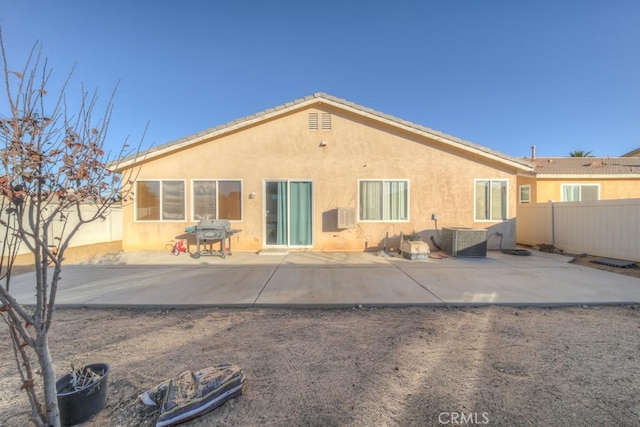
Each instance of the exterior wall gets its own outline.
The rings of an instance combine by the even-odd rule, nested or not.
[[[600,184],[600,200],[607,200],[636,198],[640,198],[640,178],[596,179],[592,178],[578,179],[573,178],[569,179],[552,179],[538,178],[535,182],[535,192],[532,184],[532,201],[538,203],[545,203],[551,201],[561,201],[561,184]],[[519,177],[519,186],[521,182],[528,178]]]
[[[521,206],[518,213],[517,232],[517,242],[526,245],[550,244],[569,253],[586,253],[592,255],[640,262],[640,221],[638,214],[640,207],[640,199],[627,199],[625,200],[605,200],[586,202],[556,203],[541,203]]]
[[[515,242],[515,228],[512,221],[496,222],[474,222],[474,179],[507,179],[509,196],[508,217],[515,218],[517,201],[516,171],[497,163],[490,164],[465,151],[455,152],[450,149],[437,148],[441,144],[409,134],[403,134],[395,127],[385,127],[380,122],[325,107],[328,109],[307,108],[201,143],[142,164],[137,179],[177,179],[186,181],[186,221],[135,222],[133,204],[125,206],[123,212],[123,250],[163,250],[188,226],[196,223],[192,218],[191,179],[242,179],[242,221],[232,221],[232,227],[243,230],[232,237],[233,250],[261,250],[264,245],[265,200],[264,195],[265,180],[288,179],[312,180],[313,184],[313,250],[360,251],[382,246],[385,236],[389,235],[388,246],[397,245],[400,233],[420,232],[426,242],[434,233],[433,212],[439,215],[438,227],[452,226],[503,229],[505,236]],[[409,179],[409,221],[384,223],[358,222],[355,228],[340,230],[336,228],[335,211],[339,206],[358,209],[358,179]],[[332,112],[332,131],[311,131],[307,128],[308,112]]]

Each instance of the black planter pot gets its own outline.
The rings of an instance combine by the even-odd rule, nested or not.
[[[67,374],[56,381],[57,398],[62,426],[72,426],[83,422],[87,420],[104,408],[107,396],[107,378],[110,368],[108,364],[102,363],[85,365],[85,368],[90,368],[93,372],[103,375],[99,380],[84,387],[78,390],[68,391],[72,380],[72,374]]]

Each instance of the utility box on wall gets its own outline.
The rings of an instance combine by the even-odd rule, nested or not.
[[[443,228],[442,239],[442,250],[449,255],[456,257],[486,257],[487,245],[487,229],[478,229],[457,227],[451,228]]]
[[[341,229],[356,228],[356,212],[355,208],[337,208],[337,228]]]

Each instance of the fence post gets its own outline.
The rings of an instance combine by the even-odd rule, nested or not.
[[[552,242],[551,243],[554,248],[555,246],[555,208],[553,200],[551,203],[551,238]]]

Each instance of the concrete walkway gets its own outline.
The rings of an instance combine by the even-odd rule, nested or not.
[[[513,305],[619,304],[640,302],[640,279],[570,264],[571,258],[539,252],[526,256],[507,255],[500,252],[489,252],[487,258],[448,258],[410,261],[399,257],[380,256],[373,253],[335,253],[293,252],[289,254],[261,255],[237,252],[225,259],[217,257],[202,257],[196,260],[184,254],[173,256],[165,252],[128,252],[93,260],[85,264],[64,266],[57,298],[59,306],[234,306],[296,306],[325,307],[329,306],[458,305],[504,304]],[[33,274],[26,274],[12,278],[12,292],[22,304],[34,304]]]

